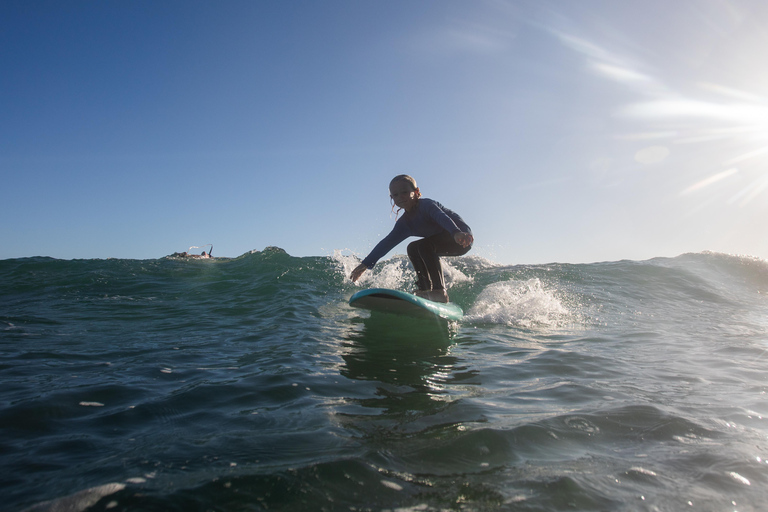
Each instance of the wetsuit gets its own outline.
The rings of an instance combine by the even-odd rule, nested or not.
[[[420,290],[445,290],[445,284],[439,256],[459,256],[467,253],[471,247],[464,247],[454,240],[454,235],[460,232],[471,233],[471,229],[458,214],[446,208],[434,200],[421,198],[413,211],[404,213],[387,236],[377,244],[371,252],[362,262],[370,270],[376,262],[402,241],[411,236],[424,237],[408,245],[408,255],[417,274],[417,285]]]

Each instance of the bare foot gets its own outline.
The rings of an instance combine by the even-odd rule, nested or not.
[[[444,289],[442,290],[432,290],[427,298],[432,301],[437,302],[445,303],[449,302],[449,298],[447,293]]]

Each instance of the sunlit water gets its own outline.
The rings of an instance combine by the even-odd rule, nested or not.
[[[694,254],[668,259],[572,265],[501,266],[477,257],[450,258],[446,271],[452,299],[466,310],[462,323],[446,324],[375,315],[348,307],[347,300],[359,288],[344,277],[358,262],[350,256],[294,258],[274,248],[233,259],[86,260],[68,261],[39,258],[0,261],[0,430],[0,489],[4,510],[410,510],[763,510],[768,501],[767,376],[768,354],[768,265],[765,261],[717,254]],[[413,275],[404,257],[395,257],[365,276],[362,285],[412,289]]]

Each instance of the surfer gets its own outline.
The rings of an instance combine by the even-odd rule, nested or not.
[[[355,283],[367,269],[372,269],[378,260],[384,256],[399,243],[411,236],[418,236],[422,238],[409,244],[407,250],[409,258],[416,272],[418,289],[415,295],[437,302],[448,302],[449,298],[445,288],[445,282],[439,256],[458,256],[466,254],[471,248],[474,240],[471,230],[459,215],[433,200],[421,197],[421,193],[414,178],[407,175],[397,175],[389,184],[391,202],[398,207],[397,215],[404,209],[405,213],[396,222],[391,232],[377,244],[368,256],[352,272],[350,278]]]

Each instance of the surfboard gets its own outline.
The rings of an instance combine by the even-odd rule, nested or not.
[[[431,301],[403,291],[383,288],[372,288],[357,292],[349,300],[350,306],[361,308],[373,311],[419,317],[437,317],[453,321],[460,320],[463,316],[462,308],[453,303],[443,303]]]

